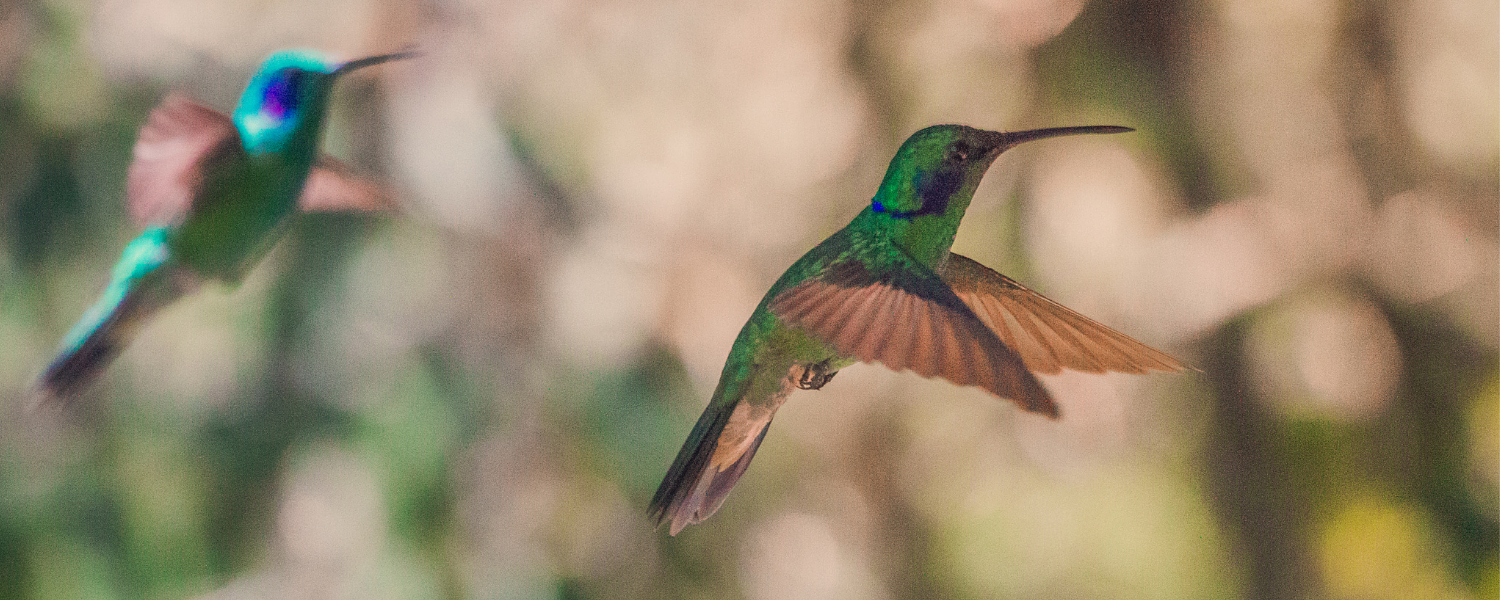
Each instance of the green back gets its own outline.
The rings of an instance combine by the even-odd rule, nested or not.
[[[172,240],[175,253],[182,262],[205,276],[235,282],[270,249],[289,216],[296,212],[298,199],[317,155],[321,130],[339,64],[309,51],[283,51],[269,56],[249,83],[233,116],[242,148],[207,158],[203,171],[202,182],[189,213]]]

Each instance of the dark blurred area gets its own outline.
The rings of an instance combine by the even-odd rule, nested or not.
[[[753,598],[1463,599],[1500,597],[1500,7],[1494,0],[1382,1],[783,0],[718,3],[654,0],[199,2],[188,0],[25,0],[0,3],[0,341],[0,414],[0,598]],[[954,247],[1090,316],[1185,359],[1201,373],[1044,377],[1064,411],[1060,422],[1022,413],[978,390],[857,364],[821,391],[794,394],[744,478],[717,516],[672,538],[646,521],[645,505],[711,392],[734,336],[767,287],[794,259],[861,210],[905,135],[941,121],[1000,130],[1113,123],[1137,132],[1036,142],[1008,152],[989,170]],[[338,88],[324,148],[395,186],[402,215],[304,215],[241,286],[212,286],[161,313],[86,396],[62,413],[25,413],[19,397],[96,294],[134,230],[121,199],[135,131],[162,95],[181,89],[227,112],[259,60],[274,49],[303,46],[353,58],[414,45],[423,56],[363,72]]]

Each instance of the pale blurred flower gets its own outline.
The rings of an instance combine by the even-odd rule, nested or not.
[[[288,47],[311,47],[349,58],[368,54],[379,14],[372,0],[336,0],[309,3],[242,0],[208,3],[189,0],[102,0],[94,16],[97,27],[90,29],[90,44],[99,60],[109,69],[180,79],[205,56],[224,63],[251,65],[276,49]],[[386,47],[375,52],[394,50]]]
[[[1376,282],[1388,293],[1405,302],[1418,303],[1427,301],[1447,293],[1466,283],[1475,273],[1478,260],[1475,246],[1481,242],[1444,205],[1441,198],[1418,192],[1407,192],[1388,198],[1379,209],[1366,264]]]
[[[371,576],[371,570],[385,545],[387,515],[374,475],[361,457],[343,450],[320,448],[309,452],[291,466],[277,516],[278,549],[280,557],[274,571],[281,586],[278,596],[286,598],[360,598],[361,581]]]
[[[1400,376],[1402,359],[1397,340],[1384,314],[1368,300],[1342,290],[1316,290],[1268,308],[1268,313],[1257,319],[1247,344],[1248,359],[1262,398],[1294,416],[1311,415],[1340,420],[1363,420],[1375,417],[1392,401]]]
[[[700,389],[711,390],[716,383],[732,345],[741,328],[752,313],[769,283],[758,277],[744,265],[711,250],[688,247],[674,259],[668,278],[668,298],[662,312],[664,334],[672,343]]]
[[[751,530],[742,555],[740,568],[746,595],[755,600],[776,600],[856,598],[877,600],[887,595],[866,578],[871,574],[856,567],[847,549],[843,548],[829,525],[820,518],[801,513],[789,513],[763,521]]]
[[[1492,176],[1500,155],[1500,76],[1500,38],[1495,35],[1495,23],[1500,20],[1500,9],[1496,2],[1463,0],[1408,1],[1395,3],[1395,46],[1398,71],[1403,80],[1399,88],[1410,125],[1420,142],[1443,162],[1473,175]]]
[[[454,230],[496,235],[516,197],[525,190],[521,171],[494,118],[498,113],[496,100],[486,91],[482,65],[473,64],[473,58],[445,48],[423,49],[432,56],[423,55],[401,72],[390,94],[390,126],[394,169],[411,190],[412,200],[446,227]]]
[[[601,228],[588,231],[583,243],[571,249],[559,260],[550,283],[547,304],[552,310],[549,339],[553,347],[571,362],[602,371],[620,367],[637,354],[656,330],[665,298],[663,253],[659,240],[643,239],[630,230],[606,230]]]

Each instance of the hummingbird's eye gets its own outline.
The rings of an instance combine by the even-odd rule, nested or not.
[[[948,156],[949,160],[955,162],[967,161],[971,155],[972,149],[966,142],[958,141],[951,146]]]
[[[288,68],[277,73],[266,87],[264,93],[263,109],[278,119],[284,117],[296,108],[299,101],[299,93],[304,81],[306,72],[296,69]]]

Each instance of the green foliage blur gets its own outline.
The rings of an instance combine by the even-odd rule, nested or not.
[[[1500,594],[1500,82],[1496,2],[945,0],[690,2],[248,2],[25,0],[0,4],[0,400],[0,598],[1266,598],[1493,598]],[[715,517],[672,538],[646,521],[645,505],[711,392],[733,335],[780,270],[862,208],[903,137],[937,121],[1000,129],[1092,124],[1131,125],[1133,135],[1053,140],[1008,152],[988,174],[955,248],[1202,370],[1146,377],[1065,375],[1045,380],[1065,409],[1061,422],[1024,414],[977,391],[857,364],[821,391],[794,394],[738,488]],[[19,400],[64,333],[101,289],[121,247],[137,233],[121,200],[135,132],[164,93],[180,88],[227,112],[259,58],[279,47],[304,46],[352,57],[414,45],[424,56],[340,83],[324,147],[396,189],[400,215],[304,214],[242,285],[212,286],[159,314],[88,395],[61,411],[27,412]]]

